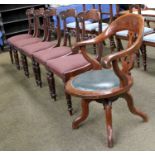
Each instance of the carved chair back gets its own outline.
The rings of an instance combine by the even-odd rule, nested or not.
[[[87,11],[86,6],[86,4],[82,4],[82,6],[83,12]],[[95,4],[92,4],[92,9],[95,9]]]
[[[144,21],[143,17],[135,14],[127,14],[120,17],[111,23],[111,25],[102,33],[95,38],[85,41],[77,43],[74,48],[76,49],[80,47],[80,51],[86,59],[88,61],[91,63],[94,69],[98,69],[101,68],[101,65],[93,58],[88,55],[85,47],[87,45],[93,44],[97,44],[101,43],[106,39],[116,34],[116,32],[124,30],[128,30],[129,32],[128,48],[124,50],[120,51],[116,53],[113,53],[107,56],[102,59],[102,64],[104,68],[110,68],[112,67],[117,76],[120,78],[121,84],[123,86],[124,86],[128,84],[128,78],[130,75],[131,74],[130,71],[133,67],[134,63],[134,59],[133,58],[135,54],[140,47],[142,42],[144,25]],[[119,64],[121,59],[121,68],[120,68]]]
[[[91,20],[93,22],[97,22],[99,26],[99,33],[103,32],[102,31],[101,29],[102,29],[101,23],[101,19],[100,12],[96,9],[91,9],[91,10],[84,12],[79,13],[78,16],[78,22],[82,22],[82,39],[84,40],[88,38],[87,36],[87,32],[85,26],[86,26],[85,23],[86,21]],[[91,33],[96,33],[94,31]]]
[[[76,40],[79,41],[79,37],[78,32],[79,32],[79,28],[77,20],[77,13],[75,9],[69,9],[65,11],[62,11],[60,14],[61,19],[63,20],[63,24],[64,36],[64,41],[63,45],[66,46],[67,46],[67,40],[69,33],[67,26],[67,19],[71,17],[74,18],[74,19],[76,26],[75,30]]]
[[[36,37],[40,37],[40,34],[42,33],[40,33],[42,29],[44,32],[44,26],[47,26],[45,25],[44,24],[43,20],[44,12],[44,8],[41,8],[39,9],[34,10],[34,22],[35,24],[34,29],[35,33],[34,36]],[[46,37],[46,33],[44,33],[43,36],[43,41],[44,41]]]
[[[121,11],[120,6],[119,4],[116,4],[116,17],[118,17],[126,13],[133,13],[133,12],[137,14],[141,14],[141,9],[142,5],[140,4],[129,4],[129,10],[125,11]]]
[[[34,8],[31,8],[26,10],[26,15],[28,19],[28,34],[30,34],[34,35]]]
[[[98,9],[101,15],[101,20],[102,18],[102,16],[107,15],[109,16],[109,20],[108,23],[110,24],[114,19],[113,15],[113,11],[112,6],[113,8],[112,4],[108,4],[109,6],[109,11],[107,12],[103,10],[102,12],[102,5],[100,4],[98,4]]]
[[[122,85],[124,85],[124,86],[128,84],[128,76],[132,75],[131,74],[131,72],[130,72],[134,65],[134,58],[136,53],[140,47],[142,42],[143,36],[144,25],[144,21],[143,17],[135,14],[127,14],[129,15],[125,15],[114,21],[105,32],[103,36],[104,37],[108,37],[115,34],[117,32],[123,30],[128,30],[129,32],[128,46],[127,49],[120,51],[117,53],[113,54],[110,56],[109,57],[110,61],[107,61],[106,58],[105,59],[106,61],[103,61],[103,64],[106,64],[107,67],[113,66],[113,69],[116,74],[120,79]],[[121,65],[122,63],[121,69],[119,65],[119,60],[121,60]]]
[[[45,28],[45,33],[47,34],[46,41],[54,40],[53,39],[53,38],[57,40],[57,45],[55,46],[60,46],[61,41],[61,37],[60,24],[60,19],[58,15],[57,14],[57,10],[54,8],[53,8],[49,10],[45,10],[44,15],[44,25],[46,25]]]

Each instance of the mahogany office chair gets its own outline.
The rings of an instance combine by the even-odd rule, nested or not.
[[[112,103],[120,97],[124,98],[127,102],[130,112],[141,117],[144,121],[148,120],[146,115],[135,108],[132,97],[130,93],[130,89],[133,84],[133,78],[131,74],[131,69],[133,68],[134,62],[133,56],[137,51],[140,47],[142,42],[144,25],[144,19],[140,15],[130,14],[122,16],[117,19],[113,22],[110,25],[104,32],[95,38],[87,41],[80,42],[75,45],[75,49],[80,48],[83,55],[84,55],[88,62],[92,64],[94,70],[89,71],[72,78],[67,82],[66,87],[66,92],[72,95],[82,98],[81,102],[82,112],[80,116],[73,121],[72,128],[74,129],[78,128],[83,121],[88,117],[89,109],[89,104],[92,100],[103,104],[105,112],[108,142],[108,146],[111,147],[113,146],[112,129]],[[102,65],[93,61],[93,59],[88,55],[85,47],[88,45],[100,43],[106,39],[113,35],[117,32],[123,30],[128,30],[129,32],[128,46],[127,49],[110,54],[106,56],[102,59]],[[120,64],[120,59],[121,61],[121,67]]]

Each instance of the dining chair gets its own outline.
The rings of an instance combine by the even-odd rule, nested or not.
[[[147,22],[147,27],[151,27],[150,24],[150,22],[153,22],[154,24],[155,20],[155,8],[151,8],[148,7],[144,8],[144,10],[142,10],[142,15],[144,16],[145,20],[146,24]]]
[[[31,37],[35,36],[34,27],[34,15],[33,17],[34,13],[34,8],[30,8],[32,9],[27,9],[26,11],[26,15],[28,19],[28,33],[24,34],[19,34],[8,38],[7,41],[7,42],[9,46],[9,52],[12,65],[14,62],[13,55],[12,51],[13,53],[13,48],[12,44],[17,41],[22,39],[29,38],[33,38]]]
[[[56,26],[54,31],[58,32],[57,33],[58,39],[59,37],[57,47],[56,45],[54,49],[53,47],[47,49],[41,50],[32,54],[33,64],[33,69],[35,77],[35,78],[37,85],[41,87],[42,85],[41,75],[41,71],[39,66],[41,66],[38,64],[43,64],[41,65],[45,66],[47,61],[53,59],[63,56],[68,55],[72,53],[72,50],[70,46],[67,46],[68,33],[65,32],[68,32],[68,29],[66,25],[67,25],[66,21],[67,17],[74,15],[74,10],[72,9],[68,9],[68,10],[60,12],[58,16],[56,12],[54,13],[52,13],[52,16],[57,16],[57,26]],[[62,42],[62,38],[60,28],[60,19],[62,19],[63,23],[64,36],[63,40],[63,44],[61,46],[60,43]],[[50,21],[48,25],[49,32],[51,30]],[[51,94],[51,97],[55,99],[53,100],[56,100],[56,96]],[[51,15],[51,12],[49,12],[49,16]],[[77,28],[76,29],[77,31]]]
[[[123,49],[124,48],[122,44],[121,40],[128,40],[128,31],[126,30],[122,30],[124,31],[117,32],[115,36],[116,38],[117,46],[117,50]],[[129,11],[126,11],[120,14],[119,4],[117,4],[117,17],[123,14],[129,13],[140,14],[141,16],[141,5],[139,4],[134,4],[136,5],[130,4],[129,7]],[[153,28],[145,27],[144,28],[144,36],[150,34],[154,32],[154,29]],[[140,48],[138,53],[137,51],[136,57],[137,61],[137,65],[139,68],[140,64],[140,50],[141,52]]]
[[[80,42],[75,45],[75,49],[80,48],[82,52],[90,63],[94,64],[91,57],[87,54],[86,47],[87,45],[100,43],[104,40],[108,38],[118,32],[118,31],[127,30],[129,31],[128,47],[125,49],[116,53],[112,53],[102,58],[101,63],[97,67],[93,67],[93,70],[88,71],[77,76],[73,77],[67,82],[65,87],[67,92],[71,95],[76,96],[81,98],[81,105],[82,111],[79,117],[74,120],[72,124],[72,128],[75,129],[79,127],[81,123],[82,123],[87,119],[89,112],[89,103],[92,101],[103,104],[105,112],[106,122],[107,135],[108,147],[113,147],[113,139],[112,134],[113,136],[112,125],[112,103],[120,98],[124,98],[126,101],[130,112],[141,117],[144,121],[148,121],[147,115],[141,112],[135,108],[132,96],[130,92],[130,88],[132,87],[133,83],[133,78],[131,72],[132,67],[133,69],[134,61],[134,56],[141,45],[143,37],[144,19],[139,15],[132,14],[128,14],[120,17],[115,20],[110,25],[103,33],[99,35],[95,38],[87,41]]]
[[[146,47],[148,46],[155,47],[155,33],[153,33],[148,35],[147,35],[143,37],[143,43],[141,47],[141,50],[143,58],[143,62],[144,70],[147,71],[147,48]]]
[[[40,18],[44,17],[43,16],[44,9],[41,8],[39,9],[34,10],[34,33],[33,37],[24,38],[19,40],[17,40],[11,43],[12,48],[13,46],[12,50],[14,54],[14,56],[16,67],[19,71],[20,70],[20,66],[18,52],[19,52],[21,47],[32,44],[39,42],[45,41],[43,40],[47,37],[45,36],[43,36],[43,37],[42,36],[40,33],[41,29],[42,31],[42,26],[40,26],[39,19]],[[43,34],[45,35],[46,33]],[[41,38],[39,37],[42,37],[43,38]]]
[[[43,13],[43,24],[42,29],[44,29],[44,33],[45,39],[44,37],[43,41],[37,42],[33,44],[29,44],[24,46],[21,46],[19,49],[22,57],[21,57],[24,70],[26,76],[29,77],[29,72],[28,68],[27,57],[29,57],[32,61],[34,72],[35,74],[36,69],[38,66],[33,60],[33,54],[39,51],[60,46],[60,41],[61,37],[60,30],[60,25],[57,25],[55,28],[55,23],[53,22],[58,22],[56,23],[60,24],[59,19],[59,18],[56,14],[56,9],[52,8],[54,9],[49,10],[45,10]],[[51,18],[55,17],[55,16],[57,17],[57,21],[55,21],[51,22]],[[41,82],[39,85],[36,79],[36,81],[37,85],[41,86]],[[56,38],[54,37],[57,36]],[[40,15],[39,13],[38,15]]]
[[[92,64],[87,61],[87,60],[81,51],[74,49],[73,51],[71,48],[71,53],[62,57],[59,57],[55,59],[50,59],[46,61],[45,65],[47,69],[48,72],[47,75],[48,82],[51,96],[55,101],[56,99],[56,91],[55,84],[54,75],[56,75],[60,78],[61,78],[64,84],[69,80],[71,76],[74,76],[89,70],[92,69]],[[73,113],[73,111],[71,97],[68,93],[65,92],[66,99],[67,101],[68,111],[71,116]],[[93,61],[96,63],[101,60],[102,53],[101,48],[101,44],[97,44],[98,52],[96,54],[96,59],[92,60]],[[94,15],[95,17],[95,14]],[[51,52],[52,54],[52,51]]]

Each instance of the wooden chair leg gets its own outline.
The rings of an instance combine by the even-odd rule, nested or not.
[[[138,68],[140,67],[140,51],[138,49],[138,52],[136,54],[136,60]]]
[[[96,45],[94,43],[93,46],[94,54],[96,54]]]
[[[34,66],[35,64],[35,68],[37,79],[37,85],[40,87],[42,87],[41,72],[40,68],[39,63],[35,62]]]
[[[32,59],[32,63],[33,71],[35,78],[36,85],[38,86],[38,80],[36,68],[35,63],[36,63],[34,59]]]
[[[143,119],[144,122],[147,122],[148,120],[148,119],[147,115],[140,111],[135,108],[132,96],[129,92],[128,92],[124,94],[123,97],[127,102],[128,107],[131,113],[132,113],[139,116]]]
[[[151,28],[150,27],[150,22],[148,21],[146,21],[147,27]]]
[[[27,58],[24,54],[21,54],[21,60],[24,72],[24,73],[27,78],[29,78],[29,71],[28,67]]]
[[[89,112],[89,106],[90,100],[82,99],[81,101],[81,105],[82,111],[79,117],[78,117],[73,121],[72,126],[73,129],[77,129],[81,123],[87,119]]]
[[[68,35],[69,46],[71,47],[72,46],[71,43],[71,36],[70,31]]]
[[[146,45],[142,45],[141,47],[141,51],[143,59],[143,63],[144,71],[148,70],[147,69],[147,58]]]
[[[104,41],[103,40],[103,45],[106,46],[106,42]]]
[[[121,41],[122,40],[116,37],[117,47],[117,51],[123,50],[123,46]]]
[[[110,44],[111,52],[115,51],[114,50],[115,47],[116,49],[115,40],[114,42],[114,37],[110,37],[109,40],[110,38]]]
[[[17,69],[20,70],[20,66],[18,53],[17,50],[14,50],[14,56],[15,64]]]
[[[67,101],[68,111],[70,116],[74,115],[73,114],[73,110],[72,105],[71,96],[67,93],[65,92],[66,99]]]
[[[12,47],[10,47],[9,52],[12,65],[14,63],[13,54]]]
[[[112,105],[111,101],[106,101],[108,102],[103,104],[104,106],[106,121],[106,125],[107,133],[108,147],[113,147],[113,143],[112,132]]]
[[[53,73],[49,71],[47,74],[47,79],[49,87],[49,89],[51,97],[52,98],[56,101],[56,92],[55,85],[55,81]]]

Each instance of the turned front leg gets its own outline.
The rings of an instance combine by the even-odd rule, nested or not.
[[[56,96],[55,83],[54,74],[53,73],[49,71],[47,74],[47,79],[49,87],[49,89],[51,97],[52,98],[56,101]]]
[[[12,50],[12,47],[10,46],[9,52],[12,65],[14,62]]]
[[[29,78],[29,72],[27,59],[25,55],[23,54],[21,54],[21,60],[24,72],[25,76]]]
[[[16,66],[17,69],[20,70],[20,66],[18,53],[17,50],[14,50],[14,58]]]

